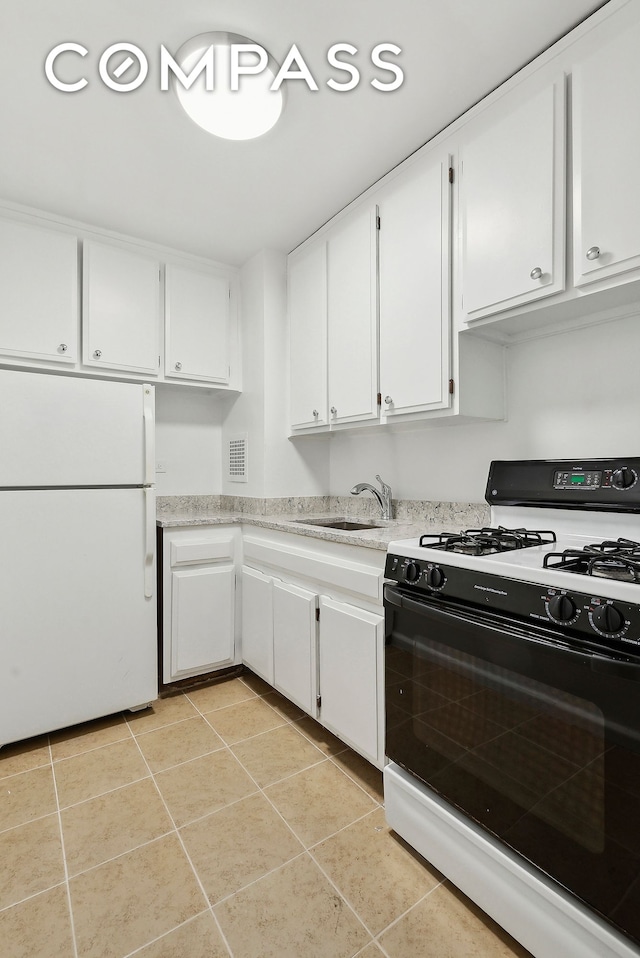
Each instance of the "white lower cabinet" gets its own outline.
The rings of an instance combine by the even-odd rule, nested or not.
[[[384,620],[382,608],[383,552],[333,543],[317,542],[317,550],[297,544],[299,537],[274,533],[270,540],[253,533],[245,537],[242,576],[242,662],[375,766],[384,767]]]
[[[314,713],[316,692],[315,674],[316,658],[316,613],[318,606],[318,597],[315,592],[275,579],[273,583],[273,633],[274,687],[310,715]]]
[[[271,685],[274,684],[273,620],[273,583],[272,578],[255,569],[243,566],[242,571],[242,659],[244,664]]]
[[[235,566],[236,530],[192,528],[167,531],[163,536],[163,580],[162,681],[166,684],[231,666],[236,663],[236,571]]]
[[[384,702],[382,692],[384,641],[384,615],[369,612],[349,603],[342,603],[322,596],[320,600],[319,671],[319,718],[323,725],[374,764],[381,764],[380,744],[383,737]]]

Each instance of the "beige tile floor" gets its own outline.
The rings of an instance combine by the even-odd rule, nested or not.
[[[527,954],[386,827],[380,773],[254,676],[246,675],[161,701],[143,712],[116,716],[0,749],[0,953],[6,958],[316,958],[488,958]]]

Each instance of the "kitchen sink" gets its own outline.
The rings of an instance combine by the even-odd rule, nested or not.
[[[294,522],[304,524],[347,531],[364,530],[382,528],[379,524],[370,522],[353,520],[345,518],[331,518],[321,519],[303,519],[293,520]]]

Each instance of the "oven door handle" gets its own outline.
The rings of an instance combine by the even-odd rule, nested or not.
[[[554,649],[554,653],[560,657],[585,664],[593,672],[633,681],[640,682],[640,662],[632,662],[579,651],[554,643],[532,624],[526,627],[510,618],[502,622],[490,621],[480,610],[442,609],[428,601],[423,601],[405,596],[392,586],[386,585],[384,592],[385,605],[391,605],[442,622],[451,622],[462,619],[473,623],[484,630],[502,632],[519,637],[525,642],[537,642]]]

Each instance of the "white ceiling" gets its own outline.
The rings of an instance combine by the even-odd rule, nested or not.
[[[378,0],[146,0],[0,0],[0,198],[238,265],[263,247],[289,251],[356,196],[461,113],[602,4],[602,0]],[[191,36],[218,29],[244,34],[266,47],[280,63],[293,42],[297,44],[321,89],[313,94],[302,81],[289,82],[284,117],[268,135],[255,141],[227,142],[208,135],[186,118],[172,92],[159,92],[159,47],[163,43],[172,54]],[[139,90],[126,94],[111,92],[97,78],[97,61],[107,46],[118,41],[136,43],[150,59],[149,77]],[[58,42],[75,41],[90,49],[86,59],[68,57],[69,67],[82,67],[90,85],[77,95],[56,91],[45,78],[43,65],[46,55]],[[390,80],[370,66],[369,52],[380,41],[399,44],[405,81],[395,93],[377,93],[368,82],[375,76]],[[354,91],[338,94],[325,85],[328,78],[346,79],[327,66],[326,50],[337,41],[355,44],[363,79]]]

